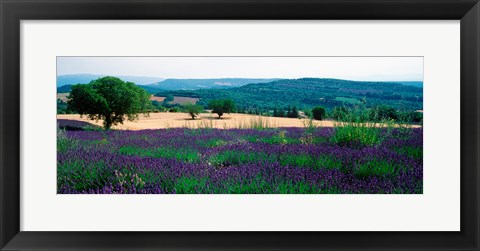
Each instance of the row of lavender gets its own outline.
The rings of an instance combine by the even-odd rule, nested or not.
[[[58,142],[57,171],[57,193],[199,193],[203,194],[250,193],[260,194],[283,193],[422,193],[423,167],[423,136],[422,129],[406,129],[389,131],[380,144],[371,146],[340,144],[331,141],[335,128],[318,128],[308,132],[302,128],[282,128],[262,130],[248,129],[189,129],[178,128],[172,129],[134,131],[68,131],[59,136]]]

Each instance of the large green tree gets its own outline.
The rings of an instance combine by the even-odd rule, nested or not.
[[[122,124],[126,118],[130,121],[137,119],[140,113],[146,113],[150,103],[149,98],[149,94],[143,89],[130,82],[125,82],[118,78],[112,77],[104,77],[92,81],[88,84],[79,84],[73,86],[68,98],[68,108],[76,111],[81,115],[87,115],[89,119],[94,120],[104,119],[103,125],[106,130],[110,129],[112,125]]]
[[[218,114],[218,115],[219,120],[224,113],[229,113],[233,112],[235,107],[235,103],[230,99],[224,99],[222,100],[213,100],[209,102],[209,108],[212,109],[212,113],[214,113]]]

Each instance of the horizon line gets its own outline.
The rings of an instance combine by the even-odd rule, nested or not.
[[[295,79],[315,78],[320,79],[333,79],[353,81],[362,82],[416,82],[425,82],[422,80],[403,79],[393,80],[371,80],[365,79],[361,80],[348,78],[330,77],[314,77],[310,76],[290,78],[274,77],[207,77],[209,78],[201,77],[198,78],[194,77],[164,77],[156,76],[134,75],[110,74],[83,73],[75,73],[71,74],[64,74],[56,75],[56,77],[76,75],[92,75],[118,77],[133,77],[154,78],[158,78],[162,81],[169,79],[179,79],[190,80],[197,79],[195,80],[208,79],[265,79],[276,79],[281,80],[288,79],[286,80]]]

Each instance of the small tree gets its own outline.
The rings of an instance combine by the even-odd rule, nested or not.
[[[183,105],[186,113],[187,113],[191,116],[193,120],[202,112],[203,108],[199,105],[194,104],[190,103],[187,103]]]
[[[299,116],[298,110],[297,110],[296,106],[293,106],[293,107],[291,110],[290,107],[289,105],[287,113],[287,117],[292,118],[298,118]]]
[[[132,121],[138,118],[138,113],[145,113],[150,105],[149,99],[150,95],[143,89],[130,82],[125,82],[118,78],[112,77],[105,77],[92,81],[88,84],[83,84],[73,85],[68,100],[68,109],[77,111],[81,115],[88,115],[88,119],[95,120],[104,119],[103,125],[106,130],[110,129],[112,125],[123,124],[125,119]]]
[[[332,115],[333,119],[338,120],[344,120],[345,116],[346,117],[348,113],[349,115],[349,110],[344,106],[337,106],[333,108]]]
[[[233,112],[235,105],[232,99],[225,99],[223,100],[213,100],[209,102],[209,108],[212,109],[212,113],[214,113],[218,114],[218,115],[219,120],[224,113],[229,113]]]
[[[392,107],[384,105],[380,105],[371,109],[370,114],[370,120],[377,121],[379,121],[387,119],[394,119],[394,120],[398,119],[398,114],[396,110]]]
[[[273,114],[274,117],[284,117],[284,113],[283,109],[279,108],[275,108]]]
[[[166,103],[174,101],[174,96],[172,95],[167,95],[163,101],[164,102]]]
[[[312,115],[315,120],[323,120],[323,119],[325,115],[325,109],[322,107],[318,107],[320,106],[313,108],[312,111]]]

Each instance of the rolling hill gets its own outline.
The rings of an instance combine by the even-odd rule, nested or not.
[[[166,90],[184,90],[207,89],[220,89],[236,87],[242,86],[247,84],[256,83],[265,83],[274,81],[279,79],[263,79],[241,78],[215,78],[211,79],[167,79],[147,86],[151,87],[160,88]]]
[[[423,82],[421,81],[397,81],[393,83],[400,83],[400,84],[413,86],[423,88]]]
[[[93,80],[106,76],[107,75],[85,74],[74,74],[70,75],[61,75],[57,76],[57,87],[68,85],[79,84],[84,84],[88,83]],[[133,76],[118,76],[114,75],[112,76],[117,77],[125,81],[133,82],[138,85],[148,85],[157,82],[164,80],[161,78],[155,77]]]
[[[153,94],[163,91],[165,90],[151,86],[145,85],[137,85],[140,87],[146,90],[148,93]],[[65,85],[58,87],[57,88],[57,93],[69,93],[71,90],[72,85],[70,84],[66,85]]]
[[[376,82],[343,80],[339,79],[312,78],[290,79],[259,79],[237,78],[213,78],[211,79],[168,79],[151,85],[138,85],[151,93],[160,96],[170,96],[199,98],[198,104],[206,107],[209,101],[215,99],[229,98],[234,100],[238,109],[243,111],[252,109],[269,110],[291,106],[295,106],[299,108],[311,108],[315,106],[322,106],[330,109],[336,106],[364,104],[368,107],[383,105],[388,105],[401,110],[423,110],[423,82],[419,81]],[[91,78],[96,79],[99,75],[82,75],[75,77],[71,76],[58,76],[64,81],[83,80],[89,82]],[[57,87],[57,93],[68,93],[71,89],[71,83]]]
[[[128,76],[114,76],[126,81],[133,82],[151,93],[155,93],[164,90],[185,90],[208,89],[223,89],[242,86],[251,83],[265,83],[274,81],[279,79],[261,79],[239,78],[227,78],[205,79],[165,79],[150,77]],[[71,88],[71,85],[78,84],[86,84],[93,80],[103,77],[105,75],[83,74],[78,74],[74,75],[63,75],[57,76],[57,92],[62,93],[69,92]]]
[[[206,106],[210,100],[228,98],[234,100],[239,110],[257,109],[268,110],[290,106],[295,106],[299,108],[311,108],[315,106],[323,106],[330,109],[336,106],[348,105],[352,105],[364,103],[367,107],[371,107],[381,105],[388,105],[400,110],[421,110],[423,107],[423,88],[394,82],[365,82],[334,79],[312,78],[303,78],[301,79],[286,79],[263,83],[248,84],[240,87],[225,89],[208,89],[165,91],[157,93],[156,96],[176,96],[200,98],[198,104]]]

